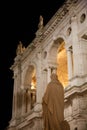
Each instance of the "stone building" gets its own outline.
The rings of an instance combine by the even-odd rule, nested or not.
[[[59,79],[62,83],[64,87],[65,93],[65,104],[64,115],[65,119],[69,122],[71,130],[87,130],[87,0],[67,0],[62,6],[54,15],[48,23],[44,26],[43,23],[43,18],[44,17],[40,16],[40,21],[38,25],[38,29],[36,33],[36,37],[33,40],[27,47],[28,48],[24,48],[21,42],[19,44],[17,50],[17,55],[14,60],[14,64],[11,67],[11,69],[15,75],[13,77],[14,79],[13,105],[12,118],[9,124],[8,130],[43,130],[42,109],[42,98],[45,91],[47,85],[50,80],[50,76],[53,71],[57,72]]]

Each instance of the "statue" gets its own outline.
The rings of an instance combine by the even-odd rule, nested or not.
[[[46,91],[42,99],[43,116],[44,130],[62,130],[62,124],[67,124],[66,122],[68,121],[64,121],[64,90],[63,86],[58,79],[57,75],[53,73],[51,76],[51,81],[47,86]],[[63,129],[64,130],[70,130],[68,129]]]
[[[20,40],[16,50],[16,54],[18,55],[22,54],[25,50],[25,46],[24,48],[23,45],[21,41]]]
[[[39,20],[38,28],[41,29],[43,28],[43,18],[41,14]]]

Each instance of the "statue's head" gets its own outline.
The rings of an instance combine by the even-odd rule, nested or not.
[[[53,73],[52,73],[50,77],[51,77],[51,80],[58,80],[58,78],[57,74]]]

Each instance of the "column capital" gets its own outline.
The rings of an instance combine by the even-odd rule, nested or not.
[[[72,52],[72,48],[70,47],[66,49],[68,52]]]
[[[77,20],[77,16],[75,15],[71,17],[71,23]]]

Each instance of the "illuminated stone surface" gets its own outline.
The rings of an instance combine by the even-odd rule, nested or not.
[[[50,80],[50,75],[53,71],[58,73],[60,80],[64,86],[65,90],[65,108],[64,113],[65,119],[69,122],[71,130],[87,130],[87,37],[87,1],[85,0],[67,0],[65,4],[58,10],[52,18],[47,24],[46,26],[37,30],[35,39],[29,45],[27,48],[17,51],[17,55],[14,60],[14,64],[11,67],[14,73],[14,84],[13,105],[12,118],[9,124],[8,130],[43,130],[42,111],[42,98],[46,88],[47,84]],[[83,22],[80,21],[81,19],[82,14],[85,14],[85,18]],[[31,90],[32,81],[34,82],[35,88]],[[67,36],[67,31],[70,27],[71,31]]]

